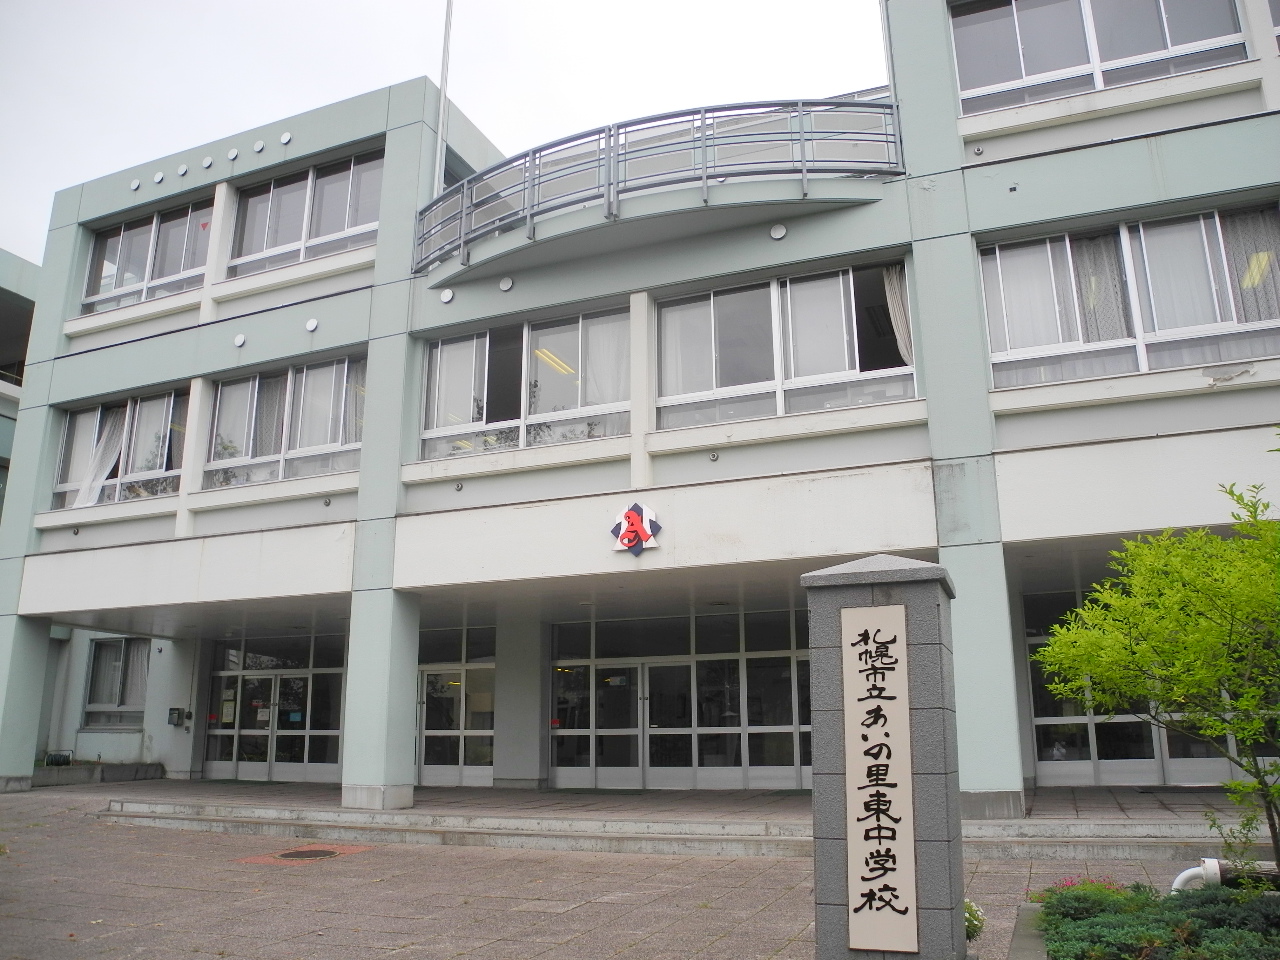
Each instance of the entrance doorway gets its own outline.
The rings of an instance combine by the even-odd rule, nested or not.
[[[496,628],[490,626],[421,631],[419,637],[418,716],[417,757],[419,785],[427,786],[492,786],[493,741]]]
[[[555,625],[554,704],[552,746],[553,784],[559,787],[622,789],[687,789],[798,788],[811,786],[807,641],[804,612],[770,611],[707,616]]]

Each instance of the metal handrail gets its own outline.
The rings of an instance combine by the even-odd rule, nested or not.
[[[418,213],[415,237],[415,271],[420,271],[457,253],[467,263],[468,246],[482,237],[511,230],[523,222],[528,240],[534,239],[537,218],[569,206],[602,206],[605,218],[617,217],[620,198],[629,193],[689,183],[701,183],[703,203],[709,202],[709,178],[722,182],[730,178],[799,177],[805,197],[813,176],[896,175],[902,172],[895,106],[887,102],[828,100],[749,102],[661,114],[592,129],[539,146],[481,171],[452,186]]]

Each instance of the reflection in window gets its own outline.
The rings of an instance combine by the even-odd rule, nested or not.
[[[89,314],[189,290],[203,285],[212,215],[212,199],[143,218],[96,233],[91,254],[82,314]]]
[[[1088,724],[1084,723],[1041,725],[1036,726],[1037,759],[1041,761],[1066,761],[1091,759],[1088,732]]]
[[[1110,721],[1096,724],[1094,728],[1099,760],[1154,759],[1154,749],[1152,729],[1147,723],[1139,722]]]

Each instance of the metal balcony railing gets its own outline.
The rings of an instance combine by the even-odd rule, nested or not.
[[[795,177],[800,181],[802,195],[807,196],[811,176],[895,175],[902,172],[895,106],[890,103],[842,100],[762,102],[703,108],[608,125],[543,145],[479,172],[450,188],[419,212],[416,233],[415,270],[422,270],[458,252],[466,263],[468,246],[482,237],[524,226],[527,238],[533,239],[536,219],[569,206],[601,205],[605,219],[616,217],[621,196],[653,189],[700,182],[704,203],[711,183],[734,178]]]

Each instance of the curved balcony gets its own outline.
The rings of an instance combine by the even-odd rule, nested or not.
[[[479,172],[450,188],[419,212],[416,233],[415,271],[426,269],[457,253],[465,265],[469,246],[483,237],[523,227],[532,241],[537,220],[566,207],[600,206],[605,219],[617,217],[621,198],[633,193],[700,183],[703,203],[708,202],[710,186],[734,178],[798,178],[803,196],[807,196],[810,177],[889,176],[903,173],[894,104],[845,100],[762,102],[701,108],[608,125],[540,146]]]

